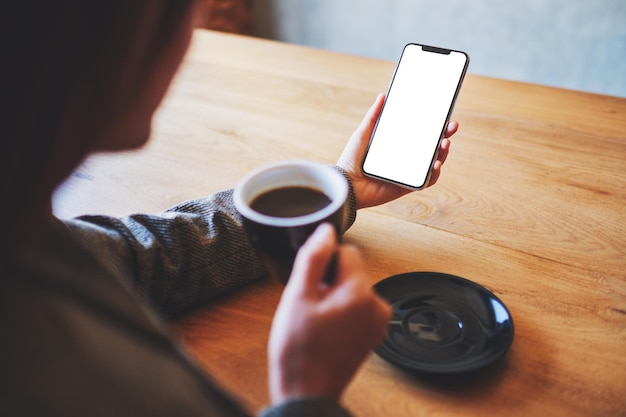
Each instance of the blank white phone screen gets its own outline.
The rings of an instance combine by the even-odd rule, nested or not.
[[[447,54],[422,49],[422,45],[410,44],[405,47],[393,78],[381,115],[379,119],[362,168],[366,173],[415,188],[422,188],[426,183],[431,165],[434,160],[456,93],[465,71],[468,56],[461,52],[451,51]]]

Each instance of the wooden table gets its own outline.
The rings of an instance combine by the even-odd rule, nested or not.
[[[462,124],[438,185],[383,206],[360,211],[355,225],[348,232],[345,239],[360,246],[367,256],[372,284],[390,275],[410,271],[436,271],[459,275],[486,286],[505,302],[514,317],[516,333],[512,348],[501,361],[481,374],[453,381],[435,381],[403,371],[372,354],[347,390],[343,403],[358,416],[626,416],[626,100],[468,75],[453,116]],[[331,163],[337,159],[347,139],[379,91],[385,91],[395,63],[198,30],[183,67],[155,120],[153,140],[144,150],[118,155],[97,155],[87,160],[55,195],[55,211],[61,217],[93,212],[117,215],[138,211],[157,212],[181,201],[232,187],[244,173],[260,165],[284,159],[301,158]],[[265,346],[273,312],[282,288],[266,279],[192,313],[174,325],[185,343],[205,368],[255,412],[267,402]]]

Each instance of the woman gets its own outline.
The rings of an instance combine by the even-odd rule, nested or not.
[[[181,204],[158,215],[135,215],[120,219],[101,216],[87,216],[63,222],[52,216],[51,193],[89,152],[139,148],[149,139],[151,120],[188,47],[193,27],[195,0],[34,0],[27,2],[4,2],[0,8],[0,77],[3,81],[0,120],[0,158],[3,226],[1,258],[0,323],[3,341],[0,346],[0,415],[22,416],[239,416],[247,414],[187,357],[165,329],[163,318],[173,317],[228,290],[264,276],[265,272],[242,232],[239,213],[233,208],[231,190]],[[322,225],[301,249],[277,310],[268,346],[271,405],[261,413],[266,416],[349,415],[339,404],[341,394],[366,355],[383,339],[390,309],[369,287],[363,262],[357,248],[338,244],[332,227]],[[365,178],[358,169],[384,97],[379,96],[341,155],[338,167],[351,183],[350,215],[354,221],[356,209],[384,203],[402,195],[407,191]],[[332,288],[320,283],[333,252],[339,252],[338,277]],[[449,141],[444,139],[431,184],[435,183],[448,151]],[[452,135],[458,126],[451,122],[446,135]]]

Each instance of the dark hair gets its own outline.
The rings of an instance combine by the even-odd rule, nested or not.
[[[1,240],[5,243],[16,239],[39,205],[48,203],[40,200],[43,194],[48,193],[63,179],[50,176],[55,159],[66,158],[76,165],[92,147],[91,138],[101,124],[107,120],[103,113],[114,111],[111,107],[119,79],[128,75],[127,66],[141,64],[143,68],[149,68],[149,61],[156,57],[180,25],[193,0],[11,0],[0,4],[0,79],[2,83],[0,98],[0,191],[3,201],[0,211],[1,220],[4,224]],[[146,36],[146,30],[139,31],[147,12],[158,13],[155,26],[149,33],[150,39],[142,39],[142,49],[138,51],[138,36]],[[142,82],[138,76],[133,82]]]

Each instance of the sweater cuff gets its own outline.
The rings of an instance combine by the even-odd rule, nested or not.
[[[343,175],[348,183],[349,187],[349,192],[345,207],[344,208],[344,222],[343,229],[342,233],[345,233],[354,223],[356,219],[357,205],[356,197],[353,185],[350,177],[348,173],[343,169],[336,165],[331,166]]]
[[[290,400],[275,406],[266,409],[261,412],[259,417],[318,417],[322,416],[327,417],[351,417],[351,414],[335,401],[330,399],[320,398],[301,398]]]

